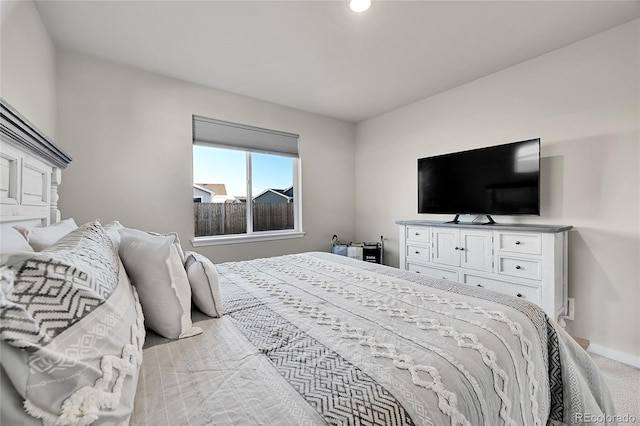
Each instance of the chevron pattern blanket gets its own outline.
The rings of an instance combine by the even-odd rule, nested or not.
[[[268,425],[297,424],[370,425],[540,425],[577,423],[583,414],[601,415],[614,414],[610,394],[588,355],[534,304],[482,289],[441,280],[434,280],[396,269],[324,253],[307,253],[241,262],[217,264],[226,312],[222,319],[210,319],[195,313],[194,322],[206,331],[200,336],[175,342],[150,334],[147,339],[133,419],[134,424],[253,424]]]

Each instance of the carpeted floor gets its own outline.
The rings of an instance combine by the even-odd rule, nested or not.
[[[590,354],[602,372],[609,386],[614,400],[618,415],[623,416],[635,416],[635,422],[640,422],[640,370],[632,367],[595,354]]]

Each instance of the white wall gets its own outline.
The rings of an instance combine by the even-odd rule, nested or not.
[[[0,2],[1,35],[0,53],[0,96],[27,118],[51,139],[56,141],[56,83],[55,74],[56,64],[55,59],[56,51],[35,7],[31,1],[4,1]]]
[[[542,138],[542,171],[541,217],[495,217],[498,221],[574,225],[570,235],[569,295],[576,301],[576,319],[567,326],[573,334],[589,339],[598,347],[614,351],[618,358],[640,359],[640,272],[640,220],[639,87],[640,65],[638,20],[441,94],[359,124],[356,141],[356,240],[383,233],[388,238],[386,256],[388,263],[398,266],[398,232],[394,221],[406,219],[451,219],[447,216],[417,215],[417,158],[538,137]]]
[[[126,226],[157,232],[177,231],[186,250],[193,250],[189,241],[193,238],[192,138],[192,114],[299,134],[302,172],[303,225],[306,236],[300,239],[204,247],[197,250],[215,261],[238,260],[313,250],[328,251],[331,237],[335,233],[351,240],[355,234],[354,161],[355,125],[315,115],[71,53],[59,52],[57,70],[59,143],[74,159],[65,172],[60,192],[63,215],[72,216],[80,223],[99,217],[103,223],[116,219]]]

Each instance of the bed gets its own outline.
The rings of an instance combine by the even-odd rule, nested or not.
[[[175,234],[156,234],[128,228],[117,222],[103,224],[96,220],[79,226],[69,218],[62,221],[50,195],[69,157],[43,137],[24,136],[27,132],[6,132],[3,114],[2,151],[41,162],[45,185],[38,206],[22,205],[20,196],[2,212],[3,241],[10,233],[21,246],[3,250],[0,289],[1,424],[268,425],[338,424],[343,425],[521,425],[578,424],[583,415],[602,416],[615,414],[610,394],[590,356],[558,325],[533,304],[490,291],[321,252],[303,253],[246,261],[215,264],[200,254],[186,251]],[[44,139],[62,164],[37,153],[12,135],[19,133],[39,146]],[[20,228],[27,245],[13,233]],[[13,172],[9,166],[2,180],[8,180]],[[3,101],[3,109],[21,117]],[[6,185],[16,193],[19,183]]]

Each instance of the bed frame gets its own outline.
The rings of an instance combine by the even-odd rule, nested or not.
[[[61,149],[33,124],[3,99],[0,99],[0,223],[4,225],[40,225],[44,226],[60,221],[60,212],[58,208],[58,186],[61,181],[62,172],[73,159]]]

